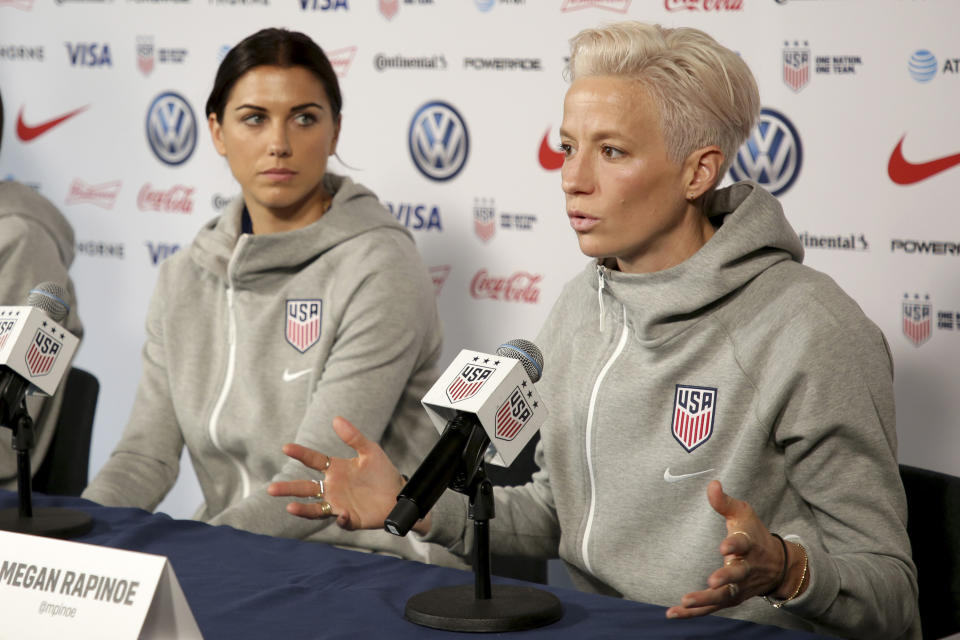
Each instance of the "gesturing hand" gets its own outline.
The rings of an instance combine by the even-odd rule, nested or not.
[[[323,484],[310,480],[273,482],[266,489],[271,496],[290,496],[306,498],[322,498],[319,502],[306,503],[292,502],[287,504],[287,511],[294,515],[307,518],[335,517],[339,526],[347,530],[383,528],[385,519],[396,503],[396,497],[404,483],[400,474],[380,447],[374,442],[366,438],[357,428],[344,418],[338,417],[333,420],[333,429],[343,442],[356,451],[357,456],[349,459],[331,457],[312,449],[296,444],[287,444],[282,448],[285,454],[324,474]]]
[[[728,535],[720,542],[719,551],[723,559],[723,566],[712,573],[707,580],[708,589],[687,594],[682,597],[680,606],[670,607],[665,614],[670,618],[685,618],[710,614],[720,609],[737,605],[751,597],[768,593],[779,586],[784,562],[783,548],[778,540],[772,536],[749,504],[725,494],[719,481],[712,481],[707,488],[707,494],[710,505],[719,514],[725,518]]]

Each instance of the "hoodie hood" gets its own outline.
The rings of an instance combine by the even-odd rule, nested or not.
[[[207,223],[197,236],[190,248],[190,258],[202,268],[226,280],[228,266],[233,257],[234,261],[232,276],[234,283],[241,286],[272,272],[277,274],[297,272],[321,254],[360,234],[376,229],[387,228],[412,238],[411,234],[380,206],[375,194],[348,178],[328,173],[324,177],[324,187],[334,196],[329,209],[319,220],[301,229],[264,235],[248,235],[239,254],[234,258],[234,250],[242,233],[241,224],[244,201],[241,196],[232,200],[221,215]]]
[[[803,247],[796,233],[788,223],[776,198],[754,182],[744,181],[715,192],[708,204],[707,214],[719,227],[709,241],[695,254],[679,265],[658,272],[642,274],[625,274],[612,268],[617,263],[608,257],[587,268],[585,276],[591,279],[593,288],[597,289],[603,281],[603,289],[624,305],[640,339],[646,341],[660,341],[668,339],[699,320],[710,307],[722,304],[726,298],[778,262],[789,261],[801,263],[803,259]]]
[[[20,216],[28,218],[41,225],[55,241],[63,265],[69,268],[75,256],[74,233],[70,224],[57,208],[47,199],[28,186],[14,181],[0,181],[0,217],[9,216]]]

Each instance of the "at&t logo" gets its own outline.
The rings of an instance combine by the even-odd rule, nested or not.
[[[926,49],[922,49],[914,52],[910,59],[908,67],[911,77],[918,82],[923,83],[927,83],[935,77],[937,70],[937,60],[933,53]]]
[[[411,122],[408,137],[410,155],[417,169],[427,178],[437,181],[445,181],[454,178],[465,166],[469,152],[469,134],[464,120],[452,106],[442,101],[432,101],[423,105],[416,113]]]
[[[197,123],[192,109],[186,99],[174,92],[165,92],[156,97],[148,110],[146,121],[146,134],[153,153],[163,162],[172,166],[180,165],[188,160],[192,154],[196,145],[197,133]]]
[[[802,145],[796,129],[786,116],[772,109],[764,108],[756,125],[748,138],[738,151],[730,167],[730,175],[736,181],[747,179],[754,180],[762,185],[774,195],[780,195],[791,187],[800,172],[802,161]]]

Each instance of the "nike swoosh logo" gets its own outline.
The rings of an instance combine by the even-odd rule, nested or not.
[[[86,105],[58,117],[34,126],[27,125],[23,120],[22,116],[23,112],[23,107],[21,107],[18,117],[16,130],[18,136],[22,141],[27,142],[32,140],[72,117],[87,109],[90,105]]]
[[[960,164],[960,153],[947,156],[927,162],[917,164],[907,161],[902,154],[902,146],[905,134],[900,140],[891,155],[888,165],[888,174],[893,182],[900,185],[910,185],[926,179]]]
[[[311,372],[313,368],[308,368],[303,370],[292,373],[286,369],[283,371],[282,378],[284,382],[290,382],[299,378]]]
[[[703,475],[714,471],[714,468],[692,473],[675,475],[671,474],[668,467],[664,472],[663,478],[666,482],[671,483],[689,478]]]
[[[550,131],[548,127],[547,131],[544,135],[539,150],[539,161],[542,167],[549,171],[560,169],[562,166],[565,158],[565,154],[552,148],[549,142],[549,135]]]

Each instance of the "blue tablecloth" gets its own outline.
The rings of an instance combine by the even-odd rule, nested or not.
[[[215,527],[134,509],[103,507],[82,499],[34,495],[34,507],[56,506],[80,509],[93,517],[93,530],[76,541],[167,556],[172,565],[201,630],[207,640],[343,638],[425,638],[482,637],[475,634],[445,632],[414,625],[403,618],[404,605],[409,597],[437,586],[472,584],[471,573],[376,555],[338,549],[325,545],[251,534],[228,527]],[[556,595],[564,606],[564,618],[550,626],[509,635],[526,638],[693,638],[712,637],[787,640],[810,639],[815,635],[711,616],[690,620],[667,620],[662,607],[553,587],[542,587]],[[0,508],[17,507],[17,494],[0,490]],[[495,578],[493,584],[522,582]]]

